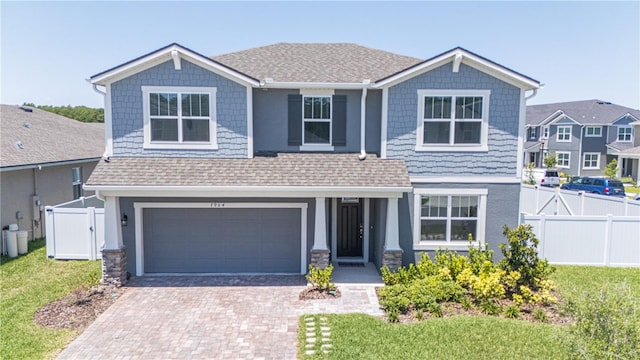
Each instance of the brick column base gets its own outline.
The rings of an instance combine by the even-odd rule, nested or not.
[[[115,250],[111,249],[102,249],[102,283],[118,286],[118,287],[124,285],[127,281],[127,261],[125,248],[124,246],[120,249]]]
[[[388,267],[392,271],[396,271],[402,264],[402,260],[403,250],[384,250],[383,254],[382,265]]]
[[[321,269],[326,269],[329,265],[330,251],[328,250],[311,250],[311,265],[312,265]]]

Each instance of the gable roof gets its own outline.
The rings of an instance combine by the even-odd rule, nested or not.
[[[58,162],[100,158],[104,150],[104,125],[100,123],[84,123],[42,110],[35,108],[20,107],[15,105],[0,105],[0,142],[1,146],[0,165],[3,169],[20,166],[37,165]]]
[[[268,156],[257,156],[251,159],[195,158],[186,158],[116,157],[98,164],[88,180],[86,185],[88,189],[107,189],[116,187],[187,187],[236,189],[241,188],[290,187],[304,189],[323,187],[373,189],[380,188],[408,190],[411,186],[406,166],[404,160],[394,160],[380,159],[374,154],[369,154],[365,160],[359,160],[357,156],[351,153],[279,153]]]
[[[457,71],[456,69],[462,63],[478,70],[489,74],[515,86],[525,89],[536,89],[540,88],[540,82],[534,79],[472,52],[461,47],[457,47],[450,50],[423,61],[399,72],[389,75],[376,81],[375,87],[381,87],[390,86],[426,72],[450,62],[454,63],[452,71]]]
[[[129,61],[94,75],[90,77],[90,82],[95,85],[104,85],[116,81],[147,69],[151,67],[170,60],[174,60],[174,65],[178,68],[182,57],[217,74],[237,82],[247,85],[256,86],[259,84],[258,80],[218,62],[176,43],[172,43],[167,46],[151,52]]]
[[[589,100],[535,105],[527,106],[526,117],[526,125],[539,125],[549,118],[553,113],[561,112],[578,123],[584,125],[609,125],[628,114],[640,120],[640,110],[633,109],[596,99]]]
[[[263,81],[270,78],[275,82],[297,83],[301,82],[324,83],[362,83],[364,79],[373,81],[397,72],[421,62],[421,59],[397,54],[350,43],[278,43],[271,45],[215,56],[212,59]]]

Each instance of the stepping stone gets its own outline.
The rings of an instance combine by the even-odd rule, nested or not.
[[[315,344],[306,344],[305,347],[306,349],[310,349],[315,347]]]
[[[330,331],[330,327],[326,326],[321,326],[320,329],[322,331]]]
[[[324,342],[329,342],[332,340],[328,338],[322,338],[321,341]]]
[[[321,335],[322,337],[326,337],[326,338],[330,337],[330,332],[322,332]]]
[[[306,335],[308,337],[315,337],[315,332],[307,332]]]
[[[307,338],[306,341],[308,343],[314,343],[316,342],[316,338],[314,337],[309,337],[311,338]]]
[[[321,347],[321,349],[325,349],[332,348],[332,344],[322,344]]]
[[[307,355],[313,355],[315,354],[315,350],[306,350],[305,353]]]

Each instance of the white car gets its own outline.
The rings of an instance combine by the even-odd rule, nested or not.
[[[553,169],[548,169],[536,168],[531,170],[533,173],[533,178],[536,184],[541,186],[556,187],[560,185],[560,180],[559,175],[557,170]],[[525,168],[524,173],[524,180],[528,180],[530,177],[530,170]]]

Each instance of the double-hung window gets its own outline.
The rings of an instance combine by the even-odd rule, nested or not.
[[[144,148],[178,148],[201,149],[217,149],[216,134],[216,108],[215,104],[216,88],[190,87],[166,87],[142,86],[144,104],[143,108],[144,116]]]
[[[550,130],[549,126],[543,126],[543,130],[542,139],[547,139],[549,138],[549,134]]]
[[[538,127],[532,127],[530,128],[529,129],[529,139],[532,140],[536,140],[538,136]]]
[[[484,234],[486,214],[486,205],[487,189],[414,189],[414,250],[433,250],[441,247],[462,249],[469,246],[469,237],[474,245],[484,244]]]
[[[488,125],[488,115],[490,91],[486,90],[418,90],[418,126],[416,151],[437,151],[441,150],[456,151],[487,151]]]
[[[316,145],[320,144],[327,145],[331,144],[331,96],[303,96],[303,145]]]
[[[558,126],[557,129],[557,141],[560,142],[570,142],[571,140],[571,131],[572,127],[570,126]]]
[[[83,187],[82,168],[80,167],[76,167],[72,168],[72,180],[73,198],[74,200],[79,198],[83,196],[83,190],[82,185]]]
[[[583,169],[599,169],[599,161],[600,153],[584,153]]]
[[[631,126],[619,126],[618,129],[618,133],[617,140],[621,142],[628,142],[632,141],[632,136],[633,130]]]
[[[570,157],[571,153],[569,152],[556,152],[557,163],[557,167],[560,168],[569,168],[570,166]]]

